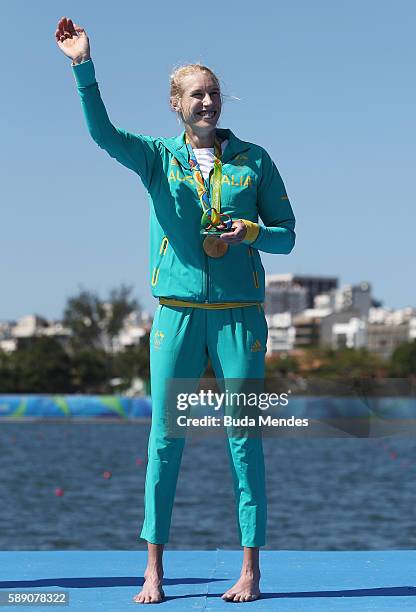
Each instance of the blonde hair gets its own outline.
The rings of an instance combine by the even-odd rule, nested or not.
[[[170,99],[179,99],[183,93],[181,85],[183,78],[197,72],[206,72],[211,76],[218,87],[221,96],[221,88],[219,79],[213,71],[206,66],[199,63],[194,63],[180,66],[175,69],[170,76]]]

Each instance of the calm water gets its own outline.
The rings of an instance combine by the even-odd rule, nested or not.
[[[0,549],[90,549],[124,549],[145,548],[138,536],[143,516],[143,500],[148,424],[132,423],[33,423],[3,423],[0,428],[1,475],[0,480]],[[283,439],[267,438],[264,442],[268,482],[269,516],[268,549],[322,550],[416,548],[416,439]],[[189,439],[184,454],[172,524],[170,549],[189,548],[201,549],[238,547],[231,479],[223,439]],[[65,491],[60,498],[54,494],[58,486]],[[105,470],[113,473],[110,479],[103,478]]]

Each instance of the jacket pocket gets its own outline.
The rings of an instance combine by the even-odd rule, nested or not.
[[[164,236],[161,242],[158,255],[157,264],[153,269],[152,275],[151,284],[154,288],[156,286],[158,281],[160,269],[163,262],[163,258],[166,254],[167,249],[169,242],[168,237]]]
[[[258,274],[256,270],[254,259],[254,255],[253,250],[251,246],[249,246],[248,249],[248,254],[250,262],[252,273],[254,287],[258,289],[260,286],[259,281]]]

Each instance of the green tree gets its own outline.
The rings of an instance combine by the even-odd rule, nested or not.
[[[82,349],[93,350],[102,348],[112,350],[114,346],[114,340],[122,328],[126,318],[134,311],[139,308],[138,302],[131,297],[132,287],[122,285],[119,289],[111,289],[108,300],[101,300],[97,293],[81,290],[79,294],[69,298],[64,311],[63,322],[65,326],[71,330],[71,346],[74,351]]]
[[[14,380],[15,391],[22,393],[69,393],[73,391],[71,379],[71,363],[70,358],[58,341],[48,337],[36,337],[28,340],[23,348],[18,348],[11,356],[11,380]]]
[[[265,365],[266,369],[266,377],[272,377],[276,375],[283,377],[285,377],[289,374],[293,373],[297,373],[299,370],[299,365],[297,359],[293,356],[288,354],[282,353],[270,357],[266,359]]]
[[[111,356],[102,349],[79,349],[72,355],[71,364],[71,377],[74,390],[79,393],[111,393],[112,391],[109,381],[111,376]]]
[[[149,334],[146,334],[139,345],[135,346],[127,347],[122,351],[117,352],[113,355],[112,366],[112,373],[113,377],[119,377],[123,379],[124,383],[120,389],[125,389],[130,386],[134,378],[140,378],[148,382],[150,377]]]
[[[391,357],[390,362],[390,375],[397,377],[401,377],[416,376],[416,340],[411,341],[413,342],[403,343],[396,348]]]
[[[111,348],[113,348],[113,344],[114,338],[118,335],[122,328],[127,317],[133,312],[139,310],[139,304],[131,295],[133,288],[129,286],[122,285],[119,289],[111,289],[109,298],[107,302],[108,306],[107,316],[105,322],[105,331],[111,343]]]
[[[90,291],[82,290],[78,295],[68,298],[63,317],[63,325],[71,330],[71,345],[74,350],[87,349],[93,350],[101,347],[101,341],[103,325],[106,317],[106,312],[103,304],[98,295]]]
[[[327,349],[322,353],[322,363],[316,368],[310,372],[310,374],[331,377],[365,377],[378,375],[384,369],[385,365],[383,361],[377,354],[370,352],[364,348],[356,349],[348,348],[337,350]]]
[[[15,372],[13,366],[13,359],[12,354],[7,353],[3,351],[0,351],[0,393],[12,393],[16,392],[17,388],[17,384]]]

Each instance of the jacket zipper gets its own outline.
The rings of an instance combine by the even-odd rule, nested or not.
[[[158,264],[153,270],[151,282],[152,287],[156,286],[156,285],[158,281],[159,273],[162,261],[162,258],[166,253],[169,242],[168,237],[164,236],[161,242],[161,243],[159,251],[159,259]]]
[[[205,287],[204,290],[205,303],[209,303],[209,260],[207,254],[204,252],[205,263],[204,270]]]
[[[210,285],[209,280],[210,282],[209,265],[209,257],[204,253],[205,260],[204,281],[204,285],[205,285],[204,289],[205,303],[209,303],[210,299]],[[254,267],[254,263],[252,260],[253,274],[254,281],[256,288],[259,288],[258,277]],[[211,169],[209,176],[207,180],[208,183],[209,188],[211,184],[211,173],[214,171]],[[226,162],[231,161],[235,157],[241,153],[241,150]],[[252,258],[252,253],[250,253],[250,254]]]
[[[205,263],[205,303],[209,303],[210,299],[210,278],[209,263],[209,259],[208,255],[204,251]],[[213,169],[211,169],[207,180],[206,181],[208,186],[208,190],[211,200],[211,176],[213,172]]]
[[[251,246],[249,246],[248,249],[249,258],[251,263],[253,277],[254,287],[258,289],[260,285],[259,286],[258,274],[255,267],[254,260],[254,255],[253,250]]]

